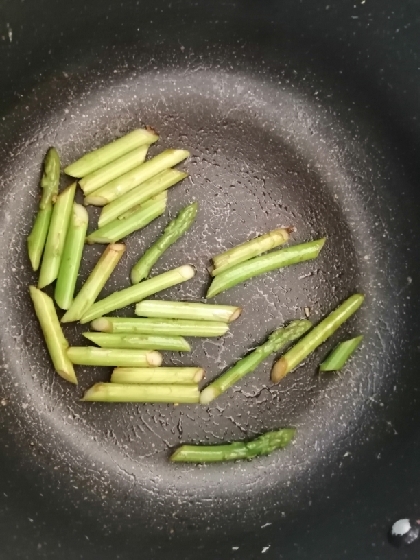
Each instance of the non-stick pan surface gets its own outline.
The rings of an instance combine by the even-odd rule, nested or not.
[[[146,2],[71,4],[44,0],[27,6],[1,2],[8,25],[0,54],[5,65],[5,95],[1,126],[0,280],[2,373],[1,377],[2,531],[1,558],[196,558],[288,558],[347,557],[385,558],[385,531],[393,515],[412,515],[415,504],[403,501],[410,493],[410,479],[389,460],[414,445],[410,438],[419,415],[416,403],[419,339],[417,246],[419,238],[417,176],[409,118],[410,110],[392,89],[398,73],[384,52],[367,45],[373,27],[357,27],[358,18],[372,22],[364,5],[355,9],[317,4],[229,2]],[[211,379],[287,320],[304,316],[305,306],[315,322],[356,290],[367,294],[364,308],[338,335],[277,387],[269,383],[270,360],[210,406],[130,405],[88,405],[77,400],[88,386],[109,376],[107,369],[79,368],[80,386],[76,391],[53,373],[26,290],[35,280],[28,265],[25,243],[37,203],[40,163],[48,146],[55,145],[65,165],[85,152],[141,125],[152,125],[162,136],[153,153],[167,147],[187,147],[193,155],[185,166],[191,177],[169,192],[168,214],[127,240],[127,254],[102,294],[127,286],[130,267],[173,215],[188,202],[199,201],[200,209],[196,225],[157,263],[155,274],[189,262],[198,269],[194,280],[164,293],[165,299],[202,299],[209,280],[207,269],[212,254],[277,226],[295,225],[294,242],[328,236],[326,248],[317,262],[304,264],[249,281],[217,297],[216,302],[242,305],[245,311],[223,340],[194,340],[191,356],[167,355],[167,364],[201,364]],[[296,444],[282,452],[248,463],[199,467],[169,465],[170,450],[183,442],[216,442],[246,438],[282,426],[297,426]],[[343,375],[316,376],[316,365],[339,339],[364,332],[366,343]],[[384,482],[400,474],[398,495],[386,511]],[[103,247],[87,247],[80,285]],[[384,59],[382,74],[372,75],[369,54]],[[71,343],[81,343],[84,327],[68,327]],[[359,56],[346,34],[365,49]],[[339,14],[346,18],[340,33],[336,26]],[[362,495],[368,496],[369,506],[357,504]],[[373,13],[384,3],[370,2]]]

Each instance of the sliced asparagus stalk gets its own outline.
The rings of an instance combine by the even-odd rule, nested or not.
[[[162,358],[161,354],[155,351],[151,351],[130,349],[113,349],[84,346],[78,347],[69,347],[67,353],[68,357],[73,364],[92,366],[115,366],[138,367],[159,367],[162,362]]]
[[[330,354],[322,363],[320,366],[320,371],[324,372],[329,371],[337,371],[341,370],[359,346],[363,339],[363,335],[362,335],[343,342],[339,343]]]
[[[197,213],[198,207],[198,203],[193,203],[181,210],[175,219],[171,221],[165,229],[161,237],[148,249],[134,266],[131,272],[131,281],[133,284],[138,283],[148,277],[153,266],[166,250],[172,245],[190,228],[194,221]]]
[[[147,180],[161,172],[168,169],[184,160],[190,155],[188,151],[184,150],[167,150],[118,178],[105,185],[92,193],[85,198],[85,204],[90,204],[99,206],[103,206],[109,203],[143,183]]]
[[[347,320],[353,315],[362,304],[364,300],[364,296],[360,294],[355,294],[346,300],[334,311],[317,325],[303,338],[276,362],[273,368],[271,378],[274,383],[277,383],[296,367],[319,346],[324,342]]]
[[[74,203],[61,260],[55,291],[55,300],[57,304],[61,309],[68,310],[72,302],[76,283],[81,261],[85,241],[85,237],[88,225],[88,215],[86,210],[82,205]]]
[[[201,392],[200,401],[203,404],[207,404],[213,400],[241,379],[247,374],[251,372],[266,358],[271,354],[277,351],[286,344],[301,337],[307,331],[312,327],[311,323],[306,320],[297,320],[292,322],[286,327],[278,329],[271,334],[265,343],[240,360],[232,367],[213,381]]]
[[[144,319],[111,317],[102,317],[92,322],[91,327],[95,330],[103,332],[146,334],[156,334],[167,336],[217,337],[223,336],[227,332],[229,327],[226,323],[211,321],[196,321],[172,319],[158,319],[148,318]]]
[[[240,315],[242,311],[240,307],[224,305],[215,305],[200,303],[154,300],[144,300],[136,305],[136,314],[142,317],[193,320],[200,321],[212,321],[230,323],[236,320]]]
[[[183,445],[174,452],[170,459],[173,462],[201,463],[243,460],[249,460],[259,456],[268,455],[274,451],[285,447],[293,440],[296,430],[294,429],[283,429],[275,431],[268,432],[248,442],[239,441],[228,444],[216,445]]]
[[[86,239],[88,243],[110,243],[118,241],[134,232],[144,227],[150,223],[165,212],[167,201],[167,193],[163,192],[141,206],[138,211],[131,214],[130,216],[123,220],[116,219],[113,221],[91,233]]]
[[[73,301],[69,309],[64,315],[60,321],[64,323],[80,320],[83,314],[92,306],[123,255],[126,249],[125,245],[121,244],[112,244],[107,247],[95,266],[90,275]]]
[[[81,323],[86,323],[100,317],[105,314],[140,301],[149,296],[170,287],[191,279],[195,273],[194,269],[189,265],[185,265],[169,271],[138,284],[114,293],[104,299],[97,302],[82,316]]]
[[[98,332],[87,332],[82,335],[92,342],[103,348],[123,348],[165,350],[179,352],[188,352],[192,349],[186,339],[180,336],[139,335],[127,333],[118,334]]]
[[[140,146],[149,145],[157,141],[158,135],[143,129],[137,129],[111,143],[104,146],[85,155],[72,164],[65,168],[65,173],[73,177],[80,178],[88,175]]]
[[[49,296],[33,286],[30,286],[29,291],[34,305],[35,311],[41,327],[49,353],[55,369],[60,376],[71,383],[78,384],[73,366],[67,355],[67,351],[69,344],[65,338],[60,326],[53,301]]]
[[[103,208],[100,215],[98,224],[101,228],[117,219],[128,218],[135,209],[140,209],[144,203],[155,196],[165,191],[187,177],[187,173],[173,169],[168,169],[151,178],[135,188],[106,205]]]
[[[60,175],[60,162],[58,154],[55,148],[50,148],[45,158],[43,175],[41,179],[42,196],[39,206],[39,210],[37,215],[31,232],[27,240],[29,258],[34,271],[38,270],[46,240],[50,223],[53,207],[58,191]]]
[[[111,383],[128,384],[168,384],[172,385],[179,384],[196,384],[203,380],[204,374],[204,369],[196,367],[161,367],[157,368],[115,368],[110,379]]]
[[[153,385],[149,384],[145,385],[133,385],[110,383],[97,383],[84,394],[83,401],[100,402],[138,402],[151,403],[155,402],[170,403],[198,403],[199,399],[199,391],[197,385]]]
[[[321,239],[283,249],[258,257],[249,260],[229,268],[215,277],[207,293],[207,298],[210,298],[240,283],[253,277],[276,269],[314,259],[318,256],[326,240],[326,238]]]
[[[246,261],[287,242],[289,238],[289,230],[284,228],[279,228],[231,249],[212,258],[215,267],[212,273],[215,276],[233,266]]]
[[[57,278],[71,214],[76,187],[76,183],[74,183],[66,189],[58,196],[54,205],[44,251],[39,277],[38,287],[42,288],[52,283]]]
[[[117,159],[89,174],[79,181],[80,186],[86,196],[113,180],[117,178],[138,166],[145,161],[148,149],[148,146],[140,146]]]

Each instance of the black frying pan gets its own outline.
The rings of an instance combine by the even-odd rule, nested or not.
[[[419,477],[419,237],[419,3],[413,0],[352,2],[195,0],[116,1],[0,0],[1,121],[0,294],[2,306],[0,400],[0,559],[165,559],[344,558],[391,559],[398,556],[385,540],[389,524],[399,517],[418,517]],[[77,391],[53,374],[26,290],[33,280],[24,247],[37,204],[40,163],[49,145],[58,147],[65,165],[87,151],[146,123],[161,132],[159,147],[187,147],[194,154],[186,166],[192,177],[170,193],[169,213],[173,216],[186,203],[198,199],[201,211],[195,227],[157,264],[157,273],[190,261],[199,271],[193,281],[164,293],[166,298],[193,299],[203,297],[208,279],[206,269],[210,255],[278,225],[296,225],[295,242],[328,235],[328,242],[320,260],[264,275],[217,297],[216,301],[244,305],[244,314],[223,340],[196,342],[188,363],[201,364],[212,378],[283,322],[303,315],[306,306],[315,322],[357,289],[368,296],[361,312],[332,340],[276,388],[269,383],[270,361],[209,407],[152,405],[87,405],[77,401],[84,388],[110,375],[102,369],[79,369],[80,387]],[[216,442],[250,437],[288,424],[299,428],[295,446],[254,462],[201,467],[169,465],[169,451],[183,442]],[[340,338],[365,332],[365,343],[345,375],[316,377],[316,365]],[[128,240],[127,256],[103,294],[126,285],[131,264],[168,221],[168,214]],[[88,247],[81,283],[102,249]],[[420,550],[415,543],[398,557],[417,558]],[[80,342],[81,327],[69,328],[72,343]]]

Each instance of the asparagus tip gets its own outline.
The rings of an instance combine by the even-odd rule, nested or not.
[[[157,367],[161,366],[162,362],[162,355],[158,352],[154,351],[147,353],[147,361],[150,366],[154,366]]]
[[[101,392],[101,386],[105,384],[102,383],[97,383],[88,389],[80,400],[86,402],[93,401],[97,400],[95,398],[96,393]]]
[[[74,372],[67,371],[63,370],[57,370],[58,375],[67,381],[73,384],[78,385],[78,381],[74,373]]]
[[[230,323],[236,320],[240,316],[242,312],[242,308],[238,307],[237,307],[235,311],[233,313],[229,319],[228,323]]]
[[[181,448],[179,448],[174,451],[174,453],[170,456],[169,460],[172,462],[178,462],[178,457],[183,454],[182,453]]]
[[[287,370],[287,362],[284,357],[282,357],[275,363],[272,369],[271,375],[271,379],[273,383],[277,383],[283,378],[284,378],[288,371]]]
[[[112,324],[107,318],[103,317],[96,319],[91,323],[91,328],[96,331],[103,332],[112,332]]]
[[[219,396],[220,392],[216,389],[210,385],[210,386],[206,387],[200,394],[200,403],[204,405],[208,404],[212,401],[217,397]]]

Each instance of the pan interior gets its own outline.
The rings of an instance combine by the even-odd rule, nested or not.
[[[248,515],[259,515],[268,492],[275,498],[264,505],[265,514],[281,510],[295,511],[298,495],[308,493],[317,472],[364,443],[354,435],[369,422],[372,400],[394,385],[397,374],[388,358],[397,348],[389,345],[390,336],[405,338],[402,328],[397,335],[388,325],[398,325],[404,310],[399,304],[389,310],[384,304],[394,289],[380,263],[392,257],[385,238],[393,226],[379,218],[388,193],[382,191],[371,197],[376,164],[367,154],[363,142],[344,128],[338,116],[329,114],[323,101],[286,82],[275,82],[256,75],[197,68],[194,72],[164,70],[141,73],[127,71],[107,82],[96,80],[81,91],[67,74],[54,82],[54,96],[47,86],[15,109],[13,138],[2,158],[2,203],[0,209],[0,232],[6,248],[0,255],[0,285],[4,324],[0,335],[5,364],[1,381],[3,394],[11,395],[3,409],[17,446],[28,445],[28,457],[53,479],[72,502],[101,500],[105,515],[130,515],[155,528],[182,510],[190,524],[188,509],[193,499],[196,519],[214,517],[233,506],[247,503],[251,492],[254,506]],[[40,164],[49,145],[57,146],[65,165],[87,151],[142,125],[152,125],[162,136],[151,155],[167,147],[188,148],[193,155],[185,166],[191,177],[170,191],[167,214],[127,240],[127,253],[102,295],[129,285],[129,269],[176,212],[192,201],[200,202],[197,223],[156,265],[153,274],[190,262],[198,271],[194,279],[162,294],[163,298],[198,301],[203,298],[209,282],[209,257],[277,226],[295,226],[292,244],[324,236],[329,237],[319,260],[270,273],[249,281],[217,297],[214,302],[242,305],[245,311],[223,339],[192,340],[192,354],[165,354],[165,365],[201,365],[209,381],[285,322],[309,314],[314,323],[356,290],[367,294],[366,306],[334,338],[277,387],[269,382],[271,359],[208,407],[156,405],[88,405],[78,400],[87,386],[109,378],[110,368],[77,368],[79,386],[76,390],[53,373],[29,299],[27,285],[37,282],[28,265],[25,243],[37,205]],[[183,442],[213,443],[248,438],[285,425],[299,428],[295,444],[282,452],[248,463],[204,467],[172,466],[167,460],[171,450]],[[317,365],[338,340],[363,333],[366,341],[343,375],[316,375]],[[104,247],[86,247],[80,286]],[[65,330],[72,344],[82,344],[84,327],[71,325]],[[395,284],[411,283],[402,267],[391,281]],[[99,212],[89,208],[92,231]]]

